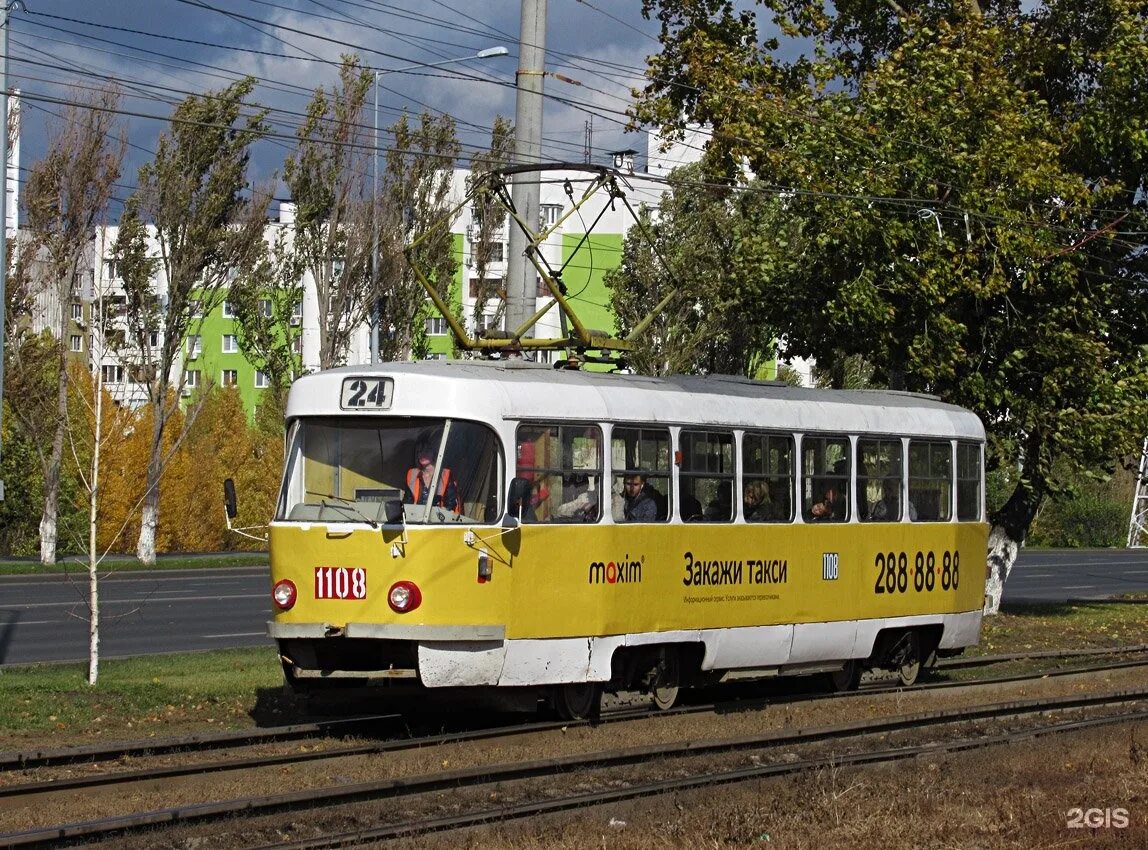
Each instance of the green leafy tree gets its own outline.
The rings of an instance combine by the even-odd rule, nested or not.
[[[25,193],[28,227],[31,237],[26,248],[34,259],[37,272],[33,285],[44,294],[48,310],[47,323],[55,338],[57,356],[55,413],[50,427],[52,438],[50,449],[42,454],[44,503],[40,526],[40,559],[45,566],[56,563],[61,468],[63,464],[68,427],[69,335],[70,305],[82,297],[80,289],[81,272],[91,261],[91,241],[97,224],[103,222],[115,181],[119,178],[125,145],[122,134],[117,141],[114,132],[114,111],[119,99],[114,91],[104,90],[87,102],[68,106],[60,126],[54,131],[46,156],[32,167]],[[30,434],[40,432],[47,423],[29,419],[18,405],[17,419]]]
[[[338,86],[328,92],[322,88],[315,90],[306,119],[298,131],[298,148],[285,162],[284,179],[296,206],[292,237],[277,254],[272,274],[264,283],[275,282],[288,290],[308,272],[314,283],[318,303],[319,363],[321,369],[334,367],[345,361],[352,338],[368,317],[372,303],[372,263],[373,232],[379,221],[366,179],[368,174],[367,127],[361,117],[372,77],[371,71],[362,68],[358,56],[343,56]]]
[[[770,198],[757,192],[735,192],[729,184],[705,183],[701,164],[676,168],[656,212],[644,207],[638,211],[639,220],[625,238],[621,264],[605,276],[620,335],[629,334],[672,290],[679,294],[637,339],[638,348],[627,356],[629,364],[642,374],[719,373],[753,376],[775,346],[775,337],[759,306],[744,296],[747,288],[752,292],[764,269],[756,234],[762,219],[772,216]]]
[[[142,563],[153,564],[160,499],[159,487],[162,470],[195,416],[192,409],[174,439],[164,439],[168,423],[178,411],[183,380],[181,347],[199,309],[206,315],[223,301],[233,270],[241,271],[255,265],[263,245],[266,199],[245,194],[249,188],[246,176],[250,145],[264,134],[264,110],[246,108],[243,101],[255,86],[254,78],[247,78],[220,91],[190,96],[177,106],[168,132],[160,136],[154,160],[139,169],[139,188],[132,198],[126,218],[140,222],[122,231],[114,250],[122,263],[130,261],[120,270],[128,300],[128,324],[136,335],[135,348],[141,359],[139,375],[146,385],[152,425],[150,451],[137,554]],[[146,269],[153,255],[142,230],[146,224],[153,235],[160,282]],[[157,346],[150,346],[150,334],[157,334]]]
[[[1033,4],[960,2],[872,3],[849,0],[829,6],[813,0],[765,0],[777,38],[761,38],[754,16],[724,1],[646,0],[645,9],[661,21],[663,52],[651,60],[650,80],[635,116],[674,132],[686,119],[713,126],[709,157],[728,176],[744,163],[762,184],[777,187],[784,200],[784,226],[774,229],[770,269],[749,299],[765,305],[793,354],[833,359],[834,353],[864,355],[881,384],[935,393],[977,411],[989,431],[988,467],[1020,463],[1020,474],[1005,504],[991,515],[988,610],[995,611],[1007,573],[1040,505],[1082,469],[1112,467],[1112,458],[1131,455],[1148,426],[1148,292],[1139,234],[1146,230],[1144,179],[1148,156],[1148,39],[1148,5],[1130,0],[1052,0]],[[806,51],[786,60],[780,40],[802,39]]]
[[[473,283],[475,300],[472,311],[471,324],[476,334],[483,326],[484,319],[489,315],[492,326],[498,326],[505,309],[505,285],[502,279],[487,276],[491,265],[497,259],[502,260],[501,248],[505,241],[507,216],[506,211],[484,179],[493,171],[506,167],[513,160],[514,146],[513,123],[498,114],[492,126],[490,148],[473,156],[471,163],[471,175],[467,178],[469,191],[479,186],[472,203],[472,220],[471,257],[467,275]],[[498,299],[493,314],[486,313],[491,299]]]
[[[421,240],[411,257],[446,301],[457,269],[452,236],[448,228],[441,226],[448,211],[453,167],[460,150],[453,119],[446,115],[436,117],[424,112],[414,126],[405,115],[389,129],[395,141],[386,154],[380,211],[380,257],[379,295],[383,307],[381,314],[380,355],[389,361],[423,357],[427,350],[425,320],[433,310],[404,256],[403,246]]]

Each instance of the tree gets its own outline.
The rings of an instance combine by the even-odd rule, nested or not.
[[[441,226],[448,211],[453,168],[459,149],[453,119],[446,115],[435,117],[423,112],[417,125],[412,127],[405,115],[389,129],[395,143],[387,150],[380,211],[380,257],[379,294],[384,303],[380,324],[388,332],[380,335],[380,355],[388,361],[424,357],[427,349],[425,322],[431,311],[424,291],[412,272],[403,252],[404,246],[419,241],[411,258],[446,301],[457,267],[450,228]]]
[[[766,196],[749,192],[734,192],[729,184],[704,184],[701,164],[677,168],[656,212],[642,207],[637,226],[632,228],[625,239],[621,264],[605,276],[620,335],[628,334],[675,288],[679,294],[637,340],[638,347],[626,359],[641,374],[708,373],[754,375],[762,361],[773,351],[775,337],[759,308],[743,296],[744,289],[763,274],[762,259],[754,250],[756,243],[744,236],[748,229],[759,227],[758,218],[769,215]]]
[[[987,611],[996,611],[1004,579],[1041,503],[1082,468],[1112,468],[1112,458],[1130,456],[1148,427],[1148,287],[1144,286],[1146,255],[1127,235],[1145,231],[1148,100],[1147,5],[1129,0],[1052,0],[1038,4],[921,2],[916,4],[771,0],[763,3],[781,36],[805,39],[809,48],[795,59],[782,59],[779,39],[761,40],[754,17],[721,0],[701,4],[648,0],[645,9],[661,20],[664,52],[651,60],[650,81],[635,115],[674,131],[686,120],[709,123],[714,133],[708,154],[726,176],[745,163],[762,186],[775,187],[785,200],[783,226],[757,236],[768,248],[772,268],[749,297],[766,307],[795,355],[862,354],[873,366],[875,379],[894,387],[935,393],[977,411],[988,428],[988,467],[1019,462],[1022,471],[1010,498],[991,518]]]
[[[339,74],[339,85],[329,92],[317,88],[309,105],[306,119],[299,129],[297,150],[285,161],[284,178],[296,206],[292,242],[283,257],[281,277],[298,280],[308,271],[314,282],[318,304],[319,362],[321,370],[343,363],[352,337],[367,318],[371,301],[371,255],[374,218],[367,183],[367,126],[362,122],[364,102],[372,79],[371,71],[362,68],[358,56],[344,55]]]
[[[47,155],[33,166],[25,192],[28,226],[32,236],[28,249],[37,259],[49,314],[47,322],[56,340],[57,367],[56,405],[50,450],[42,454],[44,503],[40,526],[40,555],[43,565],[55,564],[56,558],[60,481],[68,422],[69,306],[83,295],[78,286],[84,259],[90,260],[90,244],[96,225],[104,219],[115,181],[119,178],[125,146],[125,138],[113,139],[114,113],[119,96],[110,89],[95,95],[91,102],[69,105],[50,142]],[[44,422],[30,420],[18,407],[17,416],[29,433],[40,429]]]
[[[246,197],[249,146],[265,133],[264,110],[245,110],[243,102],[256,83],[249,77],[218,92],[188,96],[175,110],[169,132],[160,136],[154,160],[139,169],[139,189],[132,197],[115,247],[128,300],[128,323],[136,337],[133,346],[140,359],[140,376],[146,385],[151,416],[151,439],[137,553],[141,563],[154,564],[160,501],[159,483],[168,454],[181,442],[183,432],[168,444],[164,442],[168,423],[177,412],[184,378],[181,368],[181,347],[199,308],[205,316],[222,302],[232,273],[253,267],[263,243],[266,199]],[[145,225],[152,226],[158,257],[157,268],[166,286],[160,293],[150,271]],[[192,410],[185,423],[195,418]]]
[[[476,335],[482,330],[489,300],[498,298],[496,310],[488,319],[494,327],[498,325],[505,309],[505,283],[500,279],[488,278],[487,273],[491,263],[502,258],[495,250],[503,245],[507,216],[504,208],[493,191],[488,186],[478,191],[473,200],[473,235],[471,239],[471,269],[469,273],[473,286],[474,302],[471,324]],[[509,165],[513,158],[514,148],[513,124],[499,114],[492,125],[490,148],[472,157],[470,175],[467,179],[469,192],[476,186],[484,186],[484,180],[489,173]]]

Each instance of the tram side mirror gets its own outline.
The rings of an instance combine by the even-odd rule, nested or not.
[[[401,500],[394,499],[389,499],[384,502],[383,506],[385,523],[391,525],[402,524],[405,518],[404,506]]]
[[[235,519],[237,515],[237,500],[235,487],[233,479],[227,478],[223,483],[225,506],[226,515],[229,521]]]
[[[511,530],[519,528],[519,519],[508,513],[502,519],[501,525],[504,530]]]

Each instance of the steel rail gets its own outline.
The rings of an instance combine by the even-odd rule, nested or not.
[[[1025,714],[1115,705],[1148,700],[1148,689],[1101,694],[1009,702],[972,708],[913,714],[873,721],[861,721],[825,727],[771,732],[753,736],[688,742],[674,746],[662,744],[508,764],[475,767],[416,776],[184,806],[0,835],[0,847],[54,846],[170,825],[229,818],[238,815],[253,816],[308,807],[315,808],[414,795],[443,789],[525,779],[590,768],[618,767],[655,759],[687,757],[784,745],[803,744]]]
[[[832,754],[823,757],[657,781],[627,787],[489,809],[453,816],[394,824],[361,831],[279,843],[249,850],[319,850],[331,847],[348,847],[366,843],[416,836],[535,816],[550,814],[670,793],[782,776],[829,767],[853,766],[860,767],[901,761],[922,756],[969,751],[1013,743],[1017,741],[1148,719],[1148,710],[1129,714],[1073,721],[994,735],[851,754]]]
[[[339,747],[307,753],[294,753],[136,769],[68,778],[0,786],[0,799],[43,793],[50,793],[226,771],[233,771],[400,751],[541,732],[581,725],[590,725],[722,711],[753,711],[772,706],[801,702],[869,696],[893,690],[924,691],[1020,682],[1087,673],[1102,672],[1144,666],[1148,661],[1127,661],[1089,667],[1064,668],[971,681],[937,682],[915,685],[907,689],[879,682],[855,692],[832,694],[811,694],[676,707],[667,711],[652,709],[632,709],[620,710],[595,720],[573,721],[546,721],[399,739],[373,743]]]

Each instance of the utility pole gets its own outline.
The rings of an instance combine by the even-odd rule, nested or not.
[[[546,0],[522,0],[521,13],[519,63],[516,79],[517,84],[514,165],[540,163],[543,108],[543,85],[545,73]],[[513,334],[533,315],[537,289],[534,268],[526,259],[527,238],[513,222],[510,227],[506,289],[507,294],[506,317],[508,333]],[[535,229],[539,226],[540,187],[536,173],[514,176],[511,195],[515,211],[530,228]],[[527,329],[521,335],[528,338],[532,333]]]
[[[5,287],[7,274],[7,200],[9,107],[7,73],[8,59],[8,35],[9,11],[14,8],[24,9],[23,3],[18,0],[0,6],[0,113],[3,117],[4,126],[0,138],[0,231],[0,305],[0,460],[2,460],[2,427],[4,368],[4,354],[6,303]],[[4,500],[4,482],[0,477],[0,501]]]

